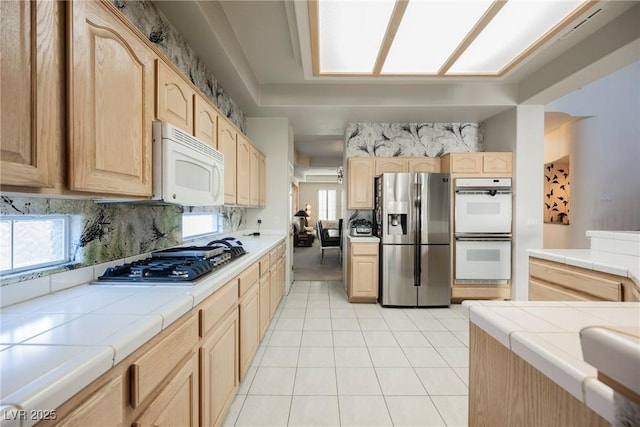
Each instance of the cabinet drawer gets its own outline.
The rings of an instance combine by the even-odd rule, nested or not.
[[[260,276],[262,277],[269,272],[270,264],[270,262],[269,255],[267,254],[259,260]]]
[[[193,350],[199,339],[196,316],[192,316],[187,321],[166,337],[131,365],[131,405],[135,408],[147,398],[150,394],[179,363],[188,354]]]
[[[592,295],[601,300],[614,301],[621,301],[622,283],[603,276],[593,271],[535,259],[530,259],[529,266],[529,275],[542,280],[563,286],[565,288],[584,294]]]
[[[272,270],[275,266],[278,260],[278,249],[276,248],[274,249],[272,249],[269,253],[270,263],[270,267]]]
[[[378,243],[351,243],[351,255],[355,256],[362,255],[371,255],[376,256],[378,253]]]
[[[240,297],[256,283],[258,282],[260,274],[260,268],[259,263],[255,263],[249,267],[245,270],[238,276],[239,282],[239,291],[238,296]]]
[[[596,297],[585,294],[581,294],[559,286],[543,283],[534,279],[529,279],[529,301],[590,301],[599,300]]]
[[[200,336],[203,337],[209,332],[210,328],[214,325],[225,315],[228,310],[237,304],[238,300],[238,279],[236,278],[226,284],[212,295],[206,299],[200,310]]]
[[[287,246],[283,243],[278,247],[278,251],[277,254],[278,258],[282,258],[285,257],[286,247]]]

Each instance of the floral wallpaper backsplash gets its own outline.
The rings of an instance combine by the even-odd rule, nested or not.
[[[353,157],[438,157],[450,152],[470,152],[485,151],[481,126],[477,123],[351,123],[346,127],[345,136],[346,158]],[[373,221],[373,213],[369,210],[347,210],[348,222],[358,217]]]
[[[553,162],[545,165],[544,176],[544,191],[545,195],[544,202],[544,222],[548,223],[569,224],[569,219],[570,205],[569,201],[570,197],[570,183],[569,162]]]
[[[377,157],[438,157],[450,152],[467,152],[484,151],[483,138],[480,125],[476,123],[354,123],[348,125],[345,132],[346,157],[368,156]]]
[[[176,65],[191,81],[197,87],[240,129],[245,132],[246,128],[244,114],[222,88],[201,60],[153,3],[147,0],[113,0],[113,3],[124,16],[130,21]]]
[[[69,246],[70,264],[58,269],[30,273],[1,279],[2,284],[26,280],[65,270],[69,270],[138,255],[152,251],[180,245],[182,241],[181,216],[183,212],[210,212],[219,213],[222,217],[222,233],[231,233],[245,228],[246,208],[236,207],[217,207],[213,208],[123,203],[96,203],[90,200],[78,200],[26,197],[17,197],[2,195],[0,202],[0,215],[67,215],[69,219]]]

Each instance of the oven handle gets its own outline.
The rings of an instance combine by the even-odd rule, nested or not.
[[[457,188],[454,193],[461,195],[488,195],[493,196],[497,194],[499,195],[512,194],[511,188]]]
[[[478,241],[497,242],[512,241],[512,234],[506,235],[481,235],[471,236],[465,235],[459,236],[455,236],[455,241]]]

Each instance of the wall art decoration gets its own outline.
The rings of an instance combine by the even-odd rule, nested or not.
[[[568,158],[558,161],[545,164],[544,171],[544,223],[551,223],[569,225],[570,216],[570,171]]]

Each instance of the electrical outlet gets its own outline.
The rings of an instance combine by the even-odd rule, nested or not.
[[[276,217],[278,216],[274,217],[274,221],[273,219],[274,223],[278,223],[278,217]]]
[[[262,222],[262,218],[257,218],[257,224],[261,224]]]

